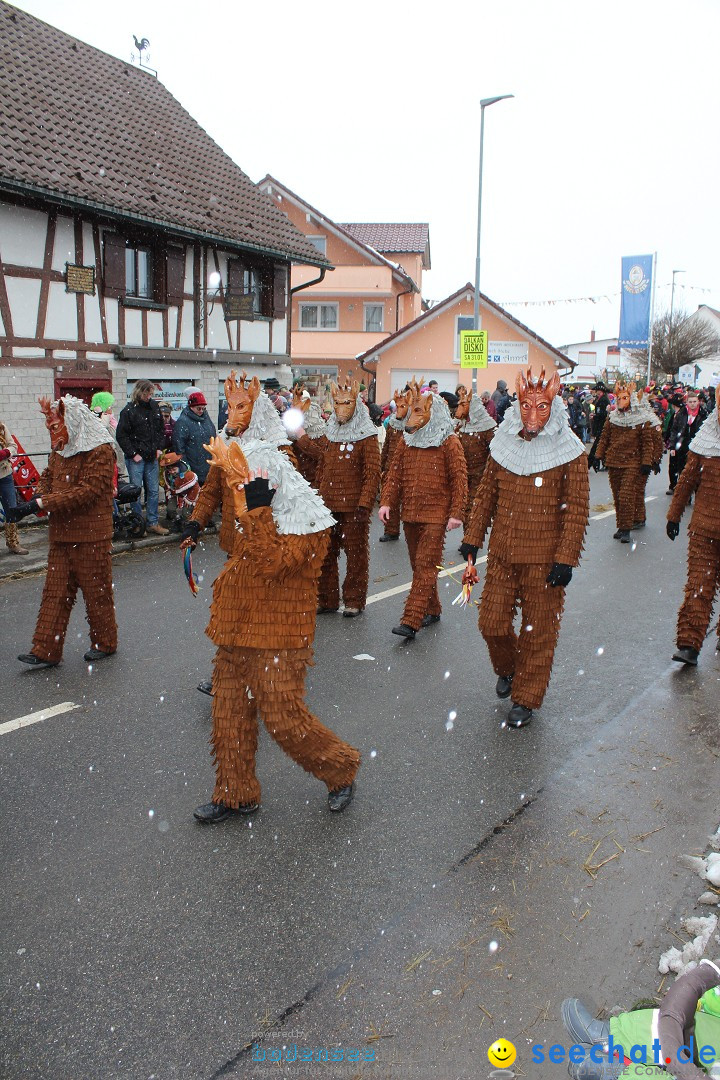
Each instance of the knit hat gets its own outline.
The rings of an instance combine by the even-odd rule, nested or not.
[[[188,404],[190,407],[201,406],[207,406],[207,402],[204,394],[200,391],[195,391],[188,396]]]
[[[97,410],[104,412],[108,411],[113,405],[115,400],[112,394],[105,391],[101,391],[94,394],[91,400],[90,408],[94,411]]]

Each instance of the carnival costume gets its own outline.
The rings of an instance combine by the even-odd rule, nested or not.
[[[402,441],[402,435],[405,428],[405,421],[409,405],[409,398],[407,394],[394,391],[395,413],[389,417],[387,422],[385,442],[383,444],[381,454],[381,489],[385,484],[392,459],[395,451]],[[388,542],[399,538],[401,517],[399,504],[391,508],[390,514],[384,528],[384,533],[380,538],[380,542]]]
[[[688,569],[684,599],[678,614],[677,635],[677,650],[673,659],[695,666],[709,625],[715,596],[720,586],[720,427],[717,406],[704,423],[690,445],[686,464],[678,480],[667,515],[667,534],[673,541],[679,533],[681,516],[694,493],[695,503],[688,530]]]
[[[438,567],[441,563],[446,530],[460,526],[467,497],[467,475],[464,456],[446,401],[432,393],[421,394],[417,385],[408,390],[409,406],[403,438],[394,453],[381,495],[380,519],[386,523],[393,510],[400,507],[413,574],[413,579],[400,624],[391,632],[412,640],[420,627],[438,621],[442,611],[437,588]]]
[[[517,728],[531,721],[532,711],[542,704],[549,682],[564,603],[565,590],[580,559],[589,515],[589,480],[584,446],[569,426],[566,410],[557,395],[561,385],[557,373],[544,382],[544,369],[535,383],[530,369],[526,376],[519,374],[516,383],[517,397],[492,439],[488,464],[481,479],[461,553],[473,563],[491,525],[486,576],[479,611],[479,629],[486,643],[497,679],[496,691],[500,697],[513,696],[508,723]],[[519,604],[522,611],[521,631],[517,635],[512,624]],[[467,569],[463,579],[473,585],[478,578],[474,565]]]
[[[652,440],[652,453],[651,470],[657,474],[661,471],[661,466],[664,449],[664,444],[661,421],[650,405],[648,400],[640,389],[637,394],[637,400],[638,408],[648,424]],[[649,473],[642,469],[639,474],[636,492],[633,529],[643,528],[646,523],[646,511],[645,496]]]
[[[338,561],[340,549],[344,549],[347,563],[346,574],[342,588],[344,615],[351,618],[358,615],[365,609],[369,579],[369,516],[377,495],[380,476],[380,452],[376,429],[359,394],[359,384],[355,381],[343,386],[332,385],[333,414],[326,424],[325,434],[313,441],[302,435],[296,445],[313,455],[320,461],[316,480],[318,492],[336,520],[331,535],[330,546],[320,577],[318,600],[318,613],[332,612],[339,610],[340,596]]]
[[[617,382],[614,388],[617,408],[608,415],[594,454],[596,460],[603,461],[608,471],[615,509],[617,530],[613,537],[623,543],[630,543],[630,533],[636,522],[637,499],[642,477],[649,476],[656,451],[656,442],[646,414],[633,399],[635,388],[635,383]]]
[[[496,421],[490,416],[481,400],[472,390],[468,393],[464,386],[459,392],[460,399],[454,418],[461,421],[458,433],[465,457],[467,469],[468,497],[462,517],[464,526],[468,524],[474,499],[488,459],[490,444],[497,427]]]
[[[207,632],[217,647],[213,677],[213,755],[217,771],[212,802],[195,810],[197,820],[212,824],[235,812],[250,813],[259,807],[260,787],[255,774],[258,710],[271,736],[296,762],[328,786],[330,810],[343,810],[351,799],[360,754],[327,729],[309,711],[304,703],[305,667],[312,662],[317,583],[334,521],[327,508],[282,452],[263,440],[247,438],[230,443],[217,437],[208,448],[233,501],[236,522],[233,552],[215,582]]]
[[[319,404],[312,399],[300,382],[293,389],[293,407],[303,413],[303,426],[305,434],[310,440],[315,440],[325,435],[325,424]],[[319,456],[306,452],[297,441],[294,447],[300,473],[312,487],[316,487],[317,475],[320,460]]]
[[[112,586],[111,550],[115,457],[113,437],[97,417],[77,398],[67,395],[55,403],[44,397],[39,400],[50,434],[52,450],[47,467],[38,482],[34,499],[11,512],[14,521],[41,508],[49,513],[49,547],[46,577],[31,653],[19,656],[21,661],[35,667],[55,666],[60,662],[69,618],[79,587],[83,594],[90,631],[91,648],[83,656],[88,661],[97,661],[115,653],[117,648],[117,633]]]

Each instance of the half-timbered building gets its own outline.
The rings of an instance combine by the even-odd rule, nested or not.
[[[218,392],[231,366],[250,373],[290,380],[289,272],[293,262],[329,269],[330,264],[270,199],[236,165],[150,72],[123,62],[76,39],[0,0],[0,416],[32,451],[43,442],[37,420],[37,396],[70,392],[86,399],[96,390],[109,388],[122,408],[137,378],[152,379],[165,397],[180,402],[183,390],[192,384],[205,392],[211,416],[217,414]]]

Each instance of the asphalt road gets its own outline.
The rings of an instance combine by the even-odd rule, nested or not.
[[[364,753],[356,800],[344,815],[328,815],[324,790],[262,734],[258,758],[264,805],[255,818],[203,829],[191,812],[211,794],[210,702],[193,689],[209,672],[212,648],[204,634],[211,584],[224,559],[214,538],[194,555],[203,590],[194,600],[185,584],[179,552],[169,547],[121,557],[113,563],[121,651],[92,670],[81,658],[88,641],[81,605],[73,613],[62,666],[50,672],[29,672],[13,659],[29,646],[43,580],[38,576],[0,584],[5,676],[0,724],[66,702],[78,707],[0,736],[3,1024],[0,1039],[0,1076],[28,1080],[92,1080],[96,1078],[333,1077],[485,1077],[489,1035],[500,1024],[529,1025],[538,1006],[546,1015],[518,1043],[517,1075],[561,1077],[564,1067],[533,1074],[523,1047],[539,1034],[556,1036],[559,999],[594,979],[602,1005],[612,1005],[622,987],[655,990],[657,953],[700,889],[674,866],[677,850],[701,850],[716,816],[717,698],[720,663],[709,640],[696,672],[679,672],[670,660],[685,568],[685,529],[674,546],[664,536],[665,480],[650,480],[647,526],[628,547],[614,541],[607,474],[592,476],[592,520],[583,564],[570,585],[551,687],[530,728],[508,731],[474,613],[450,606],[458,585],[443,581],[444,618],[407,646],[389,633],[402,611],[403,595],[383,595],[410,580],[405,543],[372,545],[371,602],[359,620],[320,617],[308,696],[314,712]],[[269,1049],[303,1041],[360,1048],[360,1065],[271,1065]],[[603,857],[624,850],[593,876],[582,864],[598,833]],[[456,532],[446,546],[446,565],[458,558]],[[586,889],[593,889],[593,915],[581,918]]]

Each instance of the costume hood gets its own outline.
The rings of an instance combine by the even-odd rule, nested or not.
[[[330,442],[339,443],[356,443],[372,436],[377,437],[378,431],[370,418],[368,410],[358,393],[353,414],[348,423],[340,424],[334,412],[327,421],[324,433]]]
[[[468,434],[479,433],[497,427],[496,421],[490,416],[480,398],[474,395],[470,400],[470,406],[468,419],[462,424],[461,429],[462,433]]]
[[[277,488],[271,504],[271,510],[278,533],[282,535],[305,535],[321,532],[332,527],[335,521],[321,498],[294,467],[288,457],[267,441],[243,438],[240,443],[249,468],[256,473],[263,469],[267,469],[269,482]]]
[[[388,427],[396,430],[403,431],[405,427],[405,422],[406,418],[398,419],[395,415],[391,415],[388,420]]]
[[[720,457],[720,424],[718,414],[718,407],[716,407],[703,423],[698,432],[690,441],[689,448],[695,454],[707,457]]]
[[[432,403],[430,420],[420,430],[410,433],[404,431],[404,440],[408,446],[423,448],[435,447],[442,445],[450,435],[454,435],[454,424],[446,401],[438,395],[432,394]]]
[[[621,427],[627,427],[632,428],[640,426],[648,422],[648,417],[638,400],[637,395],[634,391],[631,395],[631,403],[630,408],[627,412],[621,413],[616,409],[611,412],[608,412],[607,417],[611,424]]]
[[[106,444],[114,447],[115,441],[112,435],[96,415],[79,399],[70,395],[66,395],[61,398],[64,406],[64,420],[68,435],[68,441],[65,447],[55,452],[64,457],[72,457],[79,453],[88,452]]]
[[[661,421],[655,412],[647,399],[644,397],[636,402],[640,413],[643,417],[645,422],[649,423],[653,427],[661,427]],[[636,395],[631,395],[631,404],[634,403],[632,399],[636,399]]]
[[[225,442],[238,441],[245,452],[245,441],[260,440],[274,446],[290,445],[286,430],[273,404],[265,392],[261,391],[254,403],[250,424],[240,437],[226,435],[225,427],[220,434]]]
[[[309,438],[316,439],[326,434],[326,424],[322,416],[322,413],[318,403],[312,400],[308,410],[304,415],[303,425],[305,432]]]
[[[585,452],[583,444],[570,428],[566,410],[560,398],[556,396],[552,402],[550,418],[536,437],[528,441],[519,436],[523,427],[518,400],[513,402],[490,443],[490,455],[500,466],[517,475],[526,476],[552,469],[575,459]]]

